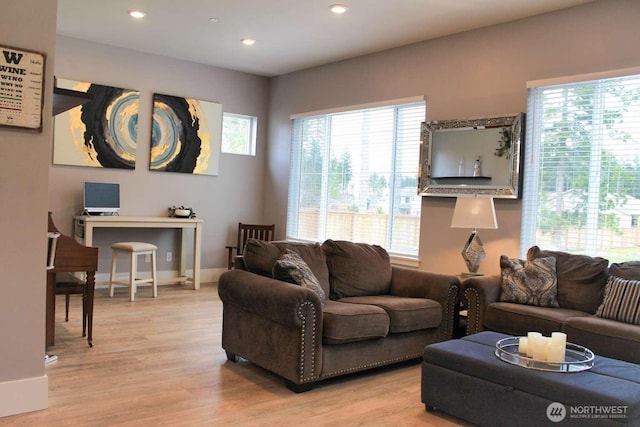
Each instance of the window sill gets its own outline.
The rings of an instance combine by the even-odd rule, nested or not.
[[[392,265],[400,266],[404,267],[419,268],[420,262],[418,258],[411,257],[398,255],[389,254],[390,256],[390,260]]]

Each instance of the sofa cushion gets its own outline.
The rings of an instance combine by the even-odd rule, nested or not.
[[[383,309],[374,305],[356,304],[327,300],[323,307],[323,343],[328,344],[337,344],[361,341],[386,337],[389,331],[389,317]]]
[[[278,241],[266,242],[254,239],[248,239],[243,256],[245,265],[248,271],[268,277],[272,277],[273,267],[277,260],[289,249],[298,254],[309,267],[320,284],[325,294],[329,296],[329,273],[327,267],[325,255],[319,243],[296,242],[288,241]]]
[[[255,239],[248,239],[243,250],[243,258],[244,264],[247,270],[253,273],[268,277],[272,277],[272,272],[273,266],[280,256],[281,255],[279,249],[271,243]]]
[[[640,281],[632,280],[627,280],[614,276],[610,276],[606,286],[604,301],[598,309],[596,315],[600,317],[632,324],[640,325]]]
[[[609,267],[609,273],[611,276],[615,276],[619,277],[623,279],[632,280],[640,280],[640,261],[628,261],[621,263],[612,263]]]
[[[349,297],[388,294],[390,287],[392,271],[389,256],[385,249],[377,245],[344,241],[327,240],[322,244],[322,248],[326,254],[330,280],[331,292],[331,299],[339,299]]]
[[[638,326],[612,320],[600,318],[594,315],[580,317],[573,317],[569,319],[563,324],[562,331],[567,334],[567,341],[585,346],[598,355],[609,357],[634,363],[640,364],[640,329]]]
[[[442,307],[438,302],[424,298],[408,298],[389,295],[382,295],[378,296],[351,297],[340,299],[339,302],[374,305],[383,308],[388,315],[390,320],[389,332],[393,333],[400,333],[424,329],[432,328],[440,326],[442,319]]]
[[[608,260],[603,258],[584,255],[579,255],[558,251],[541,250],[537,245],[528,249],[527,260],[552,256],[556,258],[556,269],[559,307],[578,310],[594,314],[603,301],[604,291],[608,275]]]
[[[316,293],[319,297],[321,302],[324,303],[325,297],[324,291],[310,268],[298,254],[290,249],[286,249],[286,252],[275,262],[273,269],[273,278],[302,286]]]
[[[555,267],[556,259],[552,257],[539,258],[529,261],[514,259],[502,255],[500,259],[501,275],[501,286],[500,301],[517,303],[547,307],[559,307],[557,299],[557,280]]]
[[[490,303],[486,310],[484,321],[484,328],[513,335],[525,335],[530,331],[537,331],[549,337],[552,332],[560,331],[564,322],[568,319],[575,317],[586,316],[590,315],[584,311],[560,308],[540,307],[521,304],[502,302]]]

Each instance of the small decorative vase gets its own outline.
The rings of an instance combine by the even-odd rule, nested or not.
[[[480,159],[481,158],[477,157],[474,164],[473,176],[476,177],[482,176],[481,175],[481,170]]]

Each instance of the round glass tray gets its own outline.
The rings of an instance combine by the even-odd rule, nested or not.
[[[566,343],[565,362],[549,362],[537,360],[522,354],[518,352],[519,342],[519,337],[510,337],[499,340],[496,344],[495,356],[508,363],[531,369],[556,372],[578,372],[590,369],[593,367],[595,355],[592,351],[582,346],[571,343]]]

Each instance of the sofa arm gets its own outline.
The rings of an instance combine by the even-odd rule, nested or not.
[[[470,335],[484,330],[484,319],[486,310],[489,304],[498,301],[500,294],[501,277],[498,275],[488,275],[486,276],[479,276],[468,278],[462,282],[462,298],[467,307],[467,327],[466,334]]]
[[[419,270],[401,267],[393,266],[392,270],[391,289],[390,294],[403,297],[424,298],[430,299],[436,301],[442,305],[442,322],[440,327],[441,339],[447,340],[452,338],[455,324],[456,313],[459,303],[459,296],[460,282],[457,276],[451,275],[440,274]]]
[[[218,293],[223,303],[222,347],[227,351],[228,356],[241,356],[283,377],[294,384],[303,384],[317,380],[321,372],[322,308],[321,299],[312,291],[300,286],[262,276],[243,270],[228,270],[221,275],[218,284]]]
[[[236,305],[246,311],[284,326],[297,328],[301,326],[303,321],[297,313],[301,306],[310,305],[318,314],[320,322],[322,318],[322,305],[317,294],[306,288],[282,281],[262,276],[243,270],[230,270],[223,273],[220,277],[218,285],[218,292],[223,304],[231,304]]]

